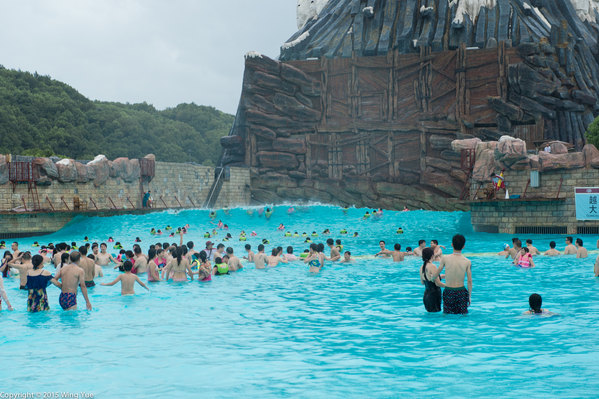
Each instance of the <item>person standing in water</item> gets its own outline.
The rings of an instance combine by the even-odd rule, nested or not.
[[[124,273],[120,274],[115,280],[110,283],[102,283],[103,286],[112,286],[121,281],[121,295],[135,295],[134,286],[136,282],[144,288],[149,291],[149,288],[141,281],[139,277],[131,272],[133,265],[131,261],[127,260],[123,264]]]
[[[464,236],[460,234],[456,234],[452,239],[453,254],[444,256],[441,259],[439,267],[430,280],[435,282],[440,276],[442,271],[446,268],[445,283],[445,288],[443,292],[443,312],[447,314],[468,314],[468,307],[471,303],[472,287],[471,261],[464,257],[462,253],[466,240]],[[467,277],[467,282],[468,288],[464,288],[464,278]]]
[[[181,282],[187,280],[186,272],[193,282],[193,273],[190,266],[188,260],[184,257],[183,252],[183,247],[176,248],[175,257],[165,268],[166,278],[167,282],[172,277],[173,281]]]
[[[264,248],[265,249],[263,244],[259,244],[261,245],[258,245],[258,253],[255,254],[253,258],[254,260],[256,270],[257,269],[265,269],[266,266],[267,256],[264,252]]]
[[[3,279],[2,275],[0,273],[0,310],[2,310],[2,299],[5,302],[9,311],[12,311],[13,309],[4,288]]]
[[[92,306],[89,300],[88,295],[87,288],[85,284],[85,271],[79,266],[81,261],[81,256],[80,252],[74,251],[69,255],[70,263],[63,265],[57,273],[55,277],[56,280],[61,280],[62,284],[59,302],[63,310],[77,310],[77,296],[78,286],[79,286],[86,302],[87,310],[92,310]]]
[[[328,238],[326,242],[330,249],[330,256],[329,260],[333,262],[338,261],[341,257],[341,255],[339,249],[334,245],[334,241],[332,238]]]
[[[46,289],[51,284],[53,284],[59,288],[61,288],[61,284],[47,270],[43,269],[43,258],[39,255],[34,255],[31,260],[33,268],[27,271],[26,276],[26,288],[29,292],[27,304],[27,311],[32,313],[50,310]]]
[[[441,288],[446,286],[441,282],[439,277],[432,279],[437,269],[432,262],[434,255],[434,250],[431,248],[426,248],[422,251],[423,253],[422,258],[424,263],[420,271],[421,284],[425,285],[425,290],[423,300],[424,305],[427,312],[441,312],[441,301],[442,295]]]
[[[543,254],[546,256],[559,256],[560,254],[561,253],[557,250],[556,249],[556,242],[554,241],[552,241],[549,243],[550,249]]]
[[[573,244],[573,237],[569,236],[565,239],[566,246],[564,250],[564,255],[576,255],[577,253],[577,249]]]
[[[577,250],[576,255],[577,255],[576,258],[586,258],[588,257],[588,253],[586,249],[586,248],[583,247],[583,243],[582,239],[578,238],[575,240]]]
[[[317,244],[312,243],[310,246],[309,256],[304,259],[304,263],[307,263],[309,266],[309,273],[319,273],[324,265],[324,254],[320,252]]]

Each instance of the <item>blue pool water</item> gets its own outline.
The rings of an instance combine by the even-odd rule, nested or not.
[[[237,397],[305,397],[309,398],[431,396],[464,397],[596,397],[599,387],[599,341],[597,337],[599,314],[599,281],[593,277],[594,254],[585,260],[537,257],[535,270],[520,270],[494,254],[512,237],[472,233],[468,213],[386,212],[381,220],[360,221],[365,210],[350,209],[346,216],[338,207],[314,206],[299,208],[288,216],[285,207],[277,207],[270,220],[234,208],[227,217],[221,210],[217,217],[230,226],[234,240],[230,242],[239,256],[245,243],[236,240],[241,229],[259,234],[247,241],[254,247],[266,236],[273,245],[293,245],[298,253],[306,247],[301,238],[284,238],[277,228],[280,222],[293,232],[332,230],[331,238],[342,238],[345,248],[360,258],[353,264],[327,264],[320,275],[309,275],[304,264],[294,263],[267,270],[255,270],[252,264],[234,275],[213,278],[212,283],[157,283],[148,292],[138,287],[136,297],[121,297],[119,287],[95,287],[89,292],[94,311],[61,312],[56,287],[48,288],[52,311],[41,314],[27,314],[25,293],[19,291],[17,279],[4,281],[15,312],[0,311],[0,392],[46,392],[93,393],[97,398],[128,397],[158,398]],[[473,262],[473,297],[469,316],[448,316],[426,313],[422,304],[423,289],[417,274],[422,262],[413,257],[400,265],[366,256],[378,251],[378,240],[415,247],[419,238],[436,239],[449,248],[455,231],[467,235],[466,250]],[[134,216],[80,219],[54,235],[19,241],[26,250],[33,242],[81,241],[86,234],[93,241],[104,241],[111,235],[130,248],[136,235],[142,239],[142,249],[157,241],[178,242],[178,238],[153,237],[148,233],[152,227],[192,225],[185,239],[204,244],[203,233],[212,227],[207,211],[183,211]],[[521,316],[533,291],[544,297],[544,307],[561,314],[551,318]],[[564,237],[524,236],[544,251],[553,238],[562,250]],[[359,239],[339,236],[341,228],[359,232]],[[102,282],[111,281],[118,273],[107,268]],[[406,231],[403,235],[394,234],[399,225]],[[590,236],[584,246],[595,248]]]

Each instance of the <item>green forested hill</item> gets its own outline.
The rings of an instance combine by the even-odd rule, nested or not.
[[[233,116],[209,107],[192,104],[181,104],[176,107],[160,111],[147,104],[126,104],[91,101],[66,84],[41,75],[6,69],[0,66],[0,154],[8,153],[25,155],[44,156],[58,155],[78,159],[90,159],[99,154],[104,154],[110,159],[121,157],[138,158],[153,152],[159,161],[194,162],[210,165],[216,163],[221,152],[219,138],[227,134],[234,120]]]

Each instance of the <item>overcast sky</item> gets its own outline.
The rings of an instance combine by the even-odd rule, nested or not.
[[[185,102],[193,102],[200,105],[211,105],[226,112],[235,113],[241,90],[245,53],[253,50],[272,57],[278,56],[280,47],[296,30],[296,0],[29,0],[3,0],[0,15],[0,64],[8,68],[34,72],[65,82],[89,98],[98,100],[136,103],[146,101],[161,109]]]

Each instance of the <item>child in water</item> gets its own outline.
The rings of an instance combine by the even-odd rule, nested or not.
[[[532,293],[529,298],[529,303],[530,309],[523,314],[528,315],[555,315],[555,314],[545,309],[541,309],[542,303],[542,297],[536,293]]]
[[[135,295],[134,286],[135,282],[139,283],[142,287],[149,291],[149,289],[139,278],[139,277],[131,272],[133,265],[131,261],[126,260],[123,265],[124,274],[119,275],[115,280],[110,283],[102,283],[103,286],[112,286],[121,281],[121,295]]]
[[[517,261],[515,261],[516,265],[521,268],[534,268],[535,266],[532,255],[530,254],[528,249],[527,247],[523,247],[521,251],[521,255],[517,258]]]

